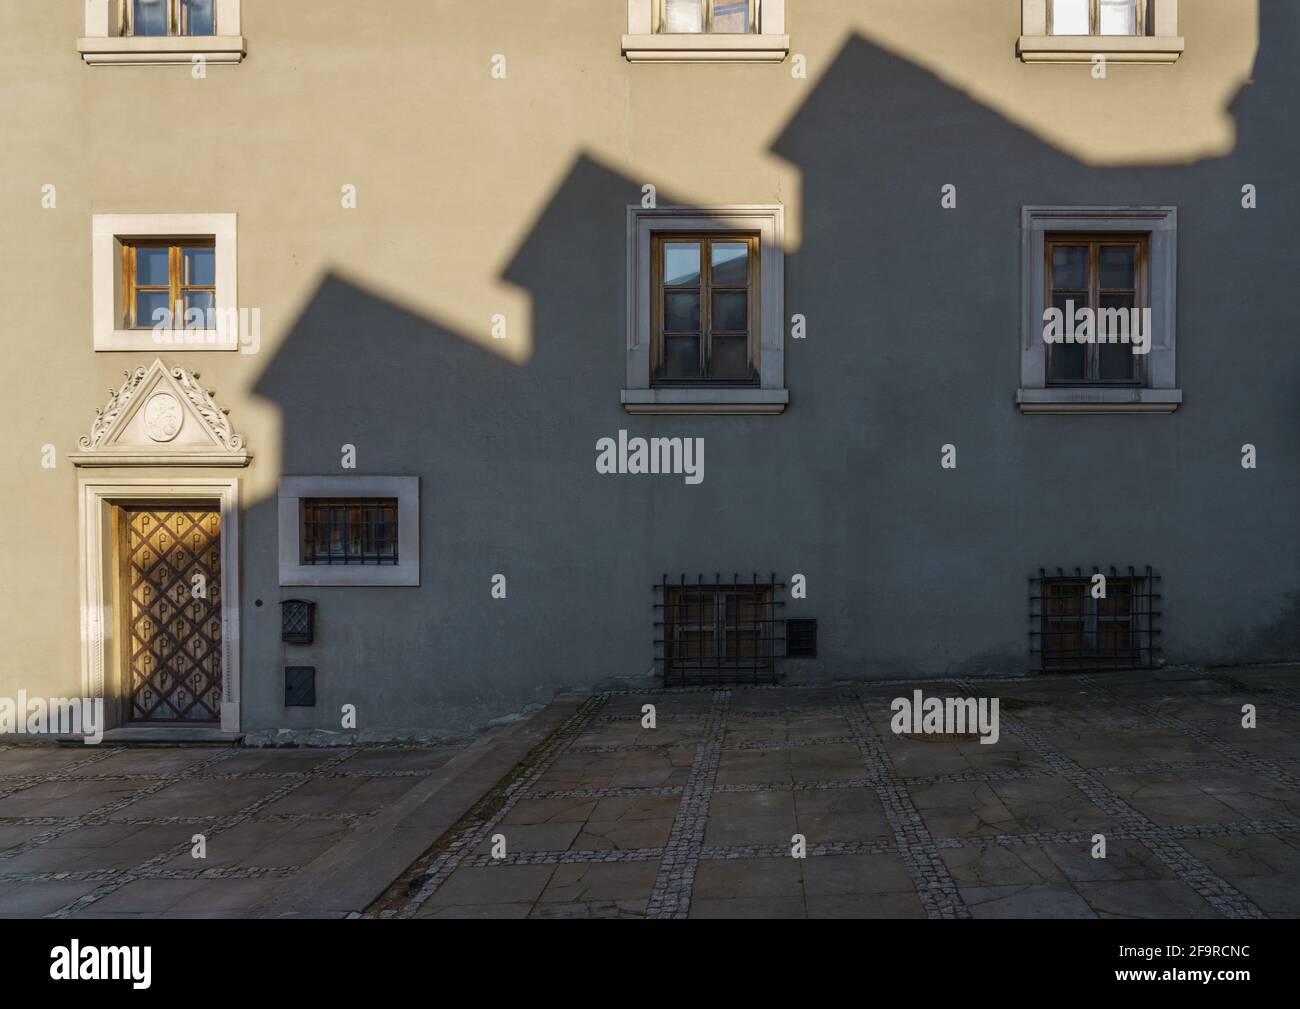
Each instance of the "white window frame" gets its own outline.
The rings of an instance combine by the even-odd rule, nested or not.
[[[358,476],[287,476],[280,479],[278,493],[278,541],[279,585],[287,586],[420,586],[420,478],[416,476]],[[302,563],[301,498],[372,498],[397,498],[398,563],[394,565],[365,564],[351,565],[311,565]]]
[[[235,351],[239,349],[239,327],[223,334],[214,329],[197,329],[174,334],[165,332],[162,339],[152,330],[120,328],[125,294],[122,285],[122,239],[165,239],[179,236],[213,239],[215,256],[215,310],[222,313],[238,312],[236,214],[93,214],[92,219],[92,324],[94,351],[151,351],[156,352]]]
[[[1048,35],[1048,10],[1051,0],[1020,0],[1022,8],[1021,34],[1017,44],[1017,53],[1022,62],[1053,64],[1092,63],[1095,57],[1103,55],[1108,62],[1139,64],[1173,64],[1184,52],[1185,41],[1178,31],[1178,0],[1149,0],[1150,6],[1146,19],[1147,34],[1141,35]]]
[[[627,257],[626,386],[620,396],[625,411],[630,414],[774,414],[783,412],[789,400],[784,379],[784,206],[778,205],[667,206],[652,209],[630,204],[627,209]],[[652,313],[651,265],[652,235],[673,232],[746,232],[759,234],[759,315],[757,320],[759,347],[759,385],[755,387],[715,386],[653,386],[651,373]]]
[[[1171,413],[1183,402],[1176,382],[1177,208],[1172,206],[1123,207],[1119,206],[1027,206],[1022,209],[1022,284],[1021,386],[1015,399],[1021,413]],[[1152,316],[1151,349],[1144,362],[1144,386],[1048,386],[1043,314],[1046,306],[1046,234],[1063,232],[1144,234],[1148,236],[1148,286]]]
[[[216,0],[216,36],[132,36],[126,34],[128,0],[84,0],[84,36],[78,40],[78,51],[88,65],[190,65],[199,59],[208,64],[238,64],[246,55],[246,43],[241,31],[241,0]]]
[[[622,52],[629,62],[673,63],[696,62],[737,62],[780,63],[789,54],[790,42],[786,29],[785,0],[756,0],[757,31],[743,34],[708,33],[690,34],[656,33],[661,0],[627,0],[627,32],[622,39]]]

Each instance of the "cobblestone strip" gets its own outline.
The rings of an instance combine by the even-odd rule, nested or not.
[[[196,880],[219,879],[255,879],[288,877],[301,870],[301,866],[284,866],[280,867],[227,867],[189,870],[161,869],[148,870],[104,869],[23,873],[16,872],[0,873],[0,882],[110,881],[129,874],[134,878]]]
[[[1162,726],[1173,729],[1223,754],[1233,761],[1237,766],[1268,777],[1293,790],[1300,791],[1300,777],[1286,770],[1279,762],[1262,757],[1223,738],[1217,734],[1188,721],[1163,712],[1153,706],[1115,692],[1109,686],[1094,679],[1085,677],[1081,680],[1117,704],[1121,704]]]
[[[164,864],[190,850],[192,842],[185,840],[127,870],[120,876],[104,883],[60,908],[46,917],[65,918],[77,914],[131,882],[161,869]],[[309,777],[280,786],[243,807],[235,813],[220,817],[206,829],[207,840],[248,820],[261,810],[291,794],[310,781]],[[317,765],[316,770],[325,773],[354,756],[360,748],[347,748]],[[236,747],[221,751],[219,756],[175,773],[167,784],[189,777],[188,771],[226,759],[240,752]],[[124,806],[127,802],[123,801],[113,805]]]
[[[1176,841],[1182,839],[1208,839],[1256,834],[1300,833],[1300,821],[1245,821],[1235,823],[1111,828],[1105,832],[1108,841],[1121,840],[1140,841],[1149,848],[1152,841]],[[1061,830],[1023,833],[1011,835],[1003,834],[941,839],[937,842],[941,848],[986,848],[992,846],[1033,846],[1056,845],[1068,846],[1091,845],[1094,831],[1071,831]]]
[[[846,735],[830,735],[784,740],[766,740],[746,742],[722,747],[727,751],[756,751],[779,750],[809,746],[824,745],[837,745],[852,744],[856,742],[852,736]]]
[[[460,865],[470,867],[487,867],[509,865],[599,864],[656,861],[663,858],[664,848],[654,848],[517,852],[497,859],[489,854],[472,855],[463,860]]]
[[[751,782],[726,784],[716,787],[716,793],[738,793],[772,791],[811,791],[870,788],[876,784],[876,778],[855,778],[853,779],[834,779],[792,782],[787,781]]]
[[[689,912],[696,867],[701,855],[712,795],[715,785],[732,693],[728,690],[718,690],[714,695],[702,736],[696,746],[695,756],[647,907],[647,918],[686,918]]]
[[[898,854],[898,844],[894,841],[849,841],[809,843],[806,849],[806,857],[817,857],[870,854]],[[747,846],[711,846],[702,849],[701,859],[718,860],[768,858],[788,859],[792,857],[790,845],[751,845]]]
[[[497,825],[532,788],[560,756],[564,754],[598,717],[610,695],[602,692],[586,700],[563,725],[543,742],[530,756],[531,762],[521,776],[507,786],[504,801],[485,819],[473,821],[450,840],[449,845],[430,858],[427,867],[418,879],[420,886],[400,908],[387,908],[379,912],[378,917],[413,917],[424,903],[428,901],[465,860],[487,839]]]
[[[155,776],[148,785],[94,809],[80,816],[67,818],[50,829],[32,837],[0,853],[0,866],[6,860],[26,853],[84,826],[89,819],[103,819],[139,800],[181,781],[189,779],[193,771],[232,757],[238,751],[233,747],[218,750],[205,760],[161,777]]]
[[[930,918],[969,918],[970,914],[947,867],[939,854],[939,849],[916,808],[905,784],[897,776],[890,756],[871,725],[860,697],[855,693],[844,692],[837,698],[836,708],[849,724],[856,744],[867,766],[871,780],[895,837],[896,849],[913,881],[920,901]]]
[[[1264,914],[1252,901],[1210,870],[1175,840],[1163,834],[1160,827],[1117,795],[1094,773],[1065,755],[1041,733],[1010,713],[1000,712],[1001,728],[1019,737],[1052,768],[1120,826],[1135,831],[1137,836],[1176,877],[1194,889],[1208,903],[1227,918],[1264,918]],[[969,696],[979,696],[982,692],[966,681],[955,678],[952,683]],[[1102,686],[1090,678],[1081,676],[1078,681],[1108,693]]]
[[[533,793],[528,797],[534,799],[574,799],[597,798],[631,798],[651,796],[669,796],[683,794],[684,786],[627,786],[618,787],[561,789]]]

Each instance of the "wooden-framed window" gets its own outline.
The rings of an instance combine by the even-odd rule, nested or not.
[[[757,31],[758,21],[757,11],[759,0],[656,0],[656,32],[663,34],[747,34]]]
[[[724,385],[756,385],[759,373],[759,343],[757,339],[759,238],[757,234],[671,232],[652,236],[652,351],[655,385],[702,383]]]
[[[398,499],[390,497],[378,498],[301,498],[302,565],[398,565]]]
[[[1113,36],[1141,36],[1147,34],[1147,0],[1047,0],[1048,34],[1079,36],[1090,35]]]
[[[1082,308],[1092,312],[1094,339],[1090,342],[1052,342],[1047,344],[1047,385],[1115,385],[1140,384],[1143,380],[1143,355],[1133,354],[1133,344],[1118,337],[1136,335],[1135,325],[1148,326],[1141,311],[1150,306],[1148,287],[1149,237],[1135,233],[1107,235],[1076,233],[1047,234],[1045,241],[1046,258],[1045,269],[1047,305],[1060,311],[1068,326]],[[1117,317],[1117,310],[1126,314],[1127,325]]]
[[[216,8],[218,0],[125,0],[125,34],[129,36],[213,36],[217,35]]]
[[[187,328],[208,329],[216,303],[216,258],[215,241],[210,238],[189,239],[131,239],[122,241],[123,295],[122,316],[124,329],[150,329],[162,322],[170,328]],[[202,312],[202,317],[191,319],[191,310]],[[173,321],[172,313],[179,311],[182,317]]]
[[[774,653],[773,587],[765,584],[741,585],[687,585],[666,587],[664,624],[666,670],[677,673],[744,669],[760,671],[772,669]]]

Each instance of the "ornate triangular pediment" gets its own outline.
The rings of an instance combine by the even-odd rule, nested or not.
[[[79,439],[79,451],[69,456],[76,466],[164,466],[173,465],[210,466],[246,466],[251,458],[240,435],[234,433],[225,412],[198,383],[199,375],[182,368],[168,368],[159,358],[150,365],[125,372],[125,380],[102,409],[98,409],[89,434]]]

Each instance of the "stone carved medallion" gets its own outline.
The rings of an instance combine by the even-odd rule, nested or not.
[[[172,441],[179,433],[184,421],[184,416],[179,402],[171,394],[160,392],[149,399],[144,408],[144,421],[146,432],[153,441],[163,443]]]

